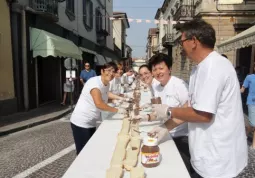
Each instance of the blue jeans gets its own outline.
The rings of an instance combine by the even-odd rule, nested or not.
[[[248,105],[248,117],[250,126],[255,127],[255,105]]]

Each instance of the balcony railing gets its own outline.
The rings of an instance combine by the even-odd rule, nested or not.
[[[162,43],[164,47],[166,47],[172,45],[173,45],[174,41],[174,35],[172,34],[166,34],[162,39]]]
[[[177,10],[173,17],[174,17],[174,20],[177,21],[182,21],[191,20],[193,18],[194,14],[194,6],[190,5],[181,5]]]
[[[159,51],[158,46],[159,45],[155,45],[153,46],[152,47],[152,52],[155,53]]]
[[[58,18],[58,0],[30,0],[30,6],[36,13],[45,14],[47,16],[52,16],[54,18]]]

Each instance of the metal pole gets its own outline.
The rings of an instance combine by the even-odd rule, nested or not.
[[[26,13],[24,9],[22,11],[22,62],[23,80],[23,86],[24,102],[24,106],[25,110],[28,110],[29,108],[28,85],[28,80],[27,63],[27,47],[26,42],[27,44],[26,23]]]
[[[73,95],[72,97],[73,93],[73,89],[72,91],[73,86],[72,75],[72,60],[74,59],[70,58],[71,62],[70,61],[71,65],[70,75],[71,85],[71,90],[70,94],[71,106],[71,110],[73,110]]]

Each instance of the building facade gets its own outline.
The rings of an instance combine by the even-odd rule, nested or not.
[[[150,28],[148,32],[147,42],[146,49],[146,58],[149,59],[158,51],[158,28]]]
[[[54,0],[50,1],[46,0],[18,0],[10,3],[11,11],[11,19],[13,46],[13,64],[15,73],[17,73],[14,78],[17,82],[15,88],[18,104],[18,110],[22,111],[36,108],[49,103],[62,101],[63,85],[66,80],[66,76],[65,59],[70,58],[75,59],[71,67],[76,71],[76,78],[78,79],[80,71],[83,69],[83,63],[87,60],[99,75],[101,66],[110,61],[119,59],[117,54],[114,50],[113,37],[113,27],[110,18],[113,14],[113,2],[108,0],[90,0],[84,1],[68,0],[62,1]],[[75,79],[75,86],[74,97],[77,98],[82,87],[79,81]]]
[[[132,55],[132,51],[131,47],[127,45],[126,41],[127,35],[127,29],[130,28],[130,23],[129,25],[127,14],[124,12],[113,12],[113,38],[115,49],[115,51],[118,51],[119,57],[119,58],[122,62],[125,71],[129,69],[131,65]]]
[[[12,55],[12,49],[11,34],[11,30],[10,11],[8,2],[4,0],[0,2],[0,9],[1,13],[0,18],[1,23],[0,28],[0,82],[1,80],[0,89],[0,116],[3,115],[9,114],[9,113],[17,111],[17,99],[15,95],[15,87],[13,66]]]
[[[159,20],[159,38],[162,37],[160,45],[163,47],[161,51],[172,57],[173,61],[172,74],[177,76],[183,79],[188,82],[190,73],[193,65],[186,57],[181,55],[181,49],[178,43],[181,35],[178,31],[178,24],[183,22],[188,21],[194,18],[198,18],[203,19],[209,23],[213,26],[216,32],[216,45],[227,39],[248,28],[252,25],[250,22],[254,21],[255,11],[254,1],[246,1],[241,4],[235,5],[231,4],[229,5],[223,4],[219,4],[218,1],[210,0],[205,1],[199,0],[165,0],[161,8],[158,10],[155,18]],[[238,65],[238,61],[236,59],[237,53],[233,51],[230,51],[226,54],[234,66]],[[217,50],[217,47],[214,49]]]

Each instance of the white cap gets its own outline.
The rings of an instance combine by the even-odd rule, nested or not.
[[[158,139],[156,138],[151,137],[147,136],[149,137],[144,137],[143,142],[144,145],[149,146],[157,146],[158,144]]]

